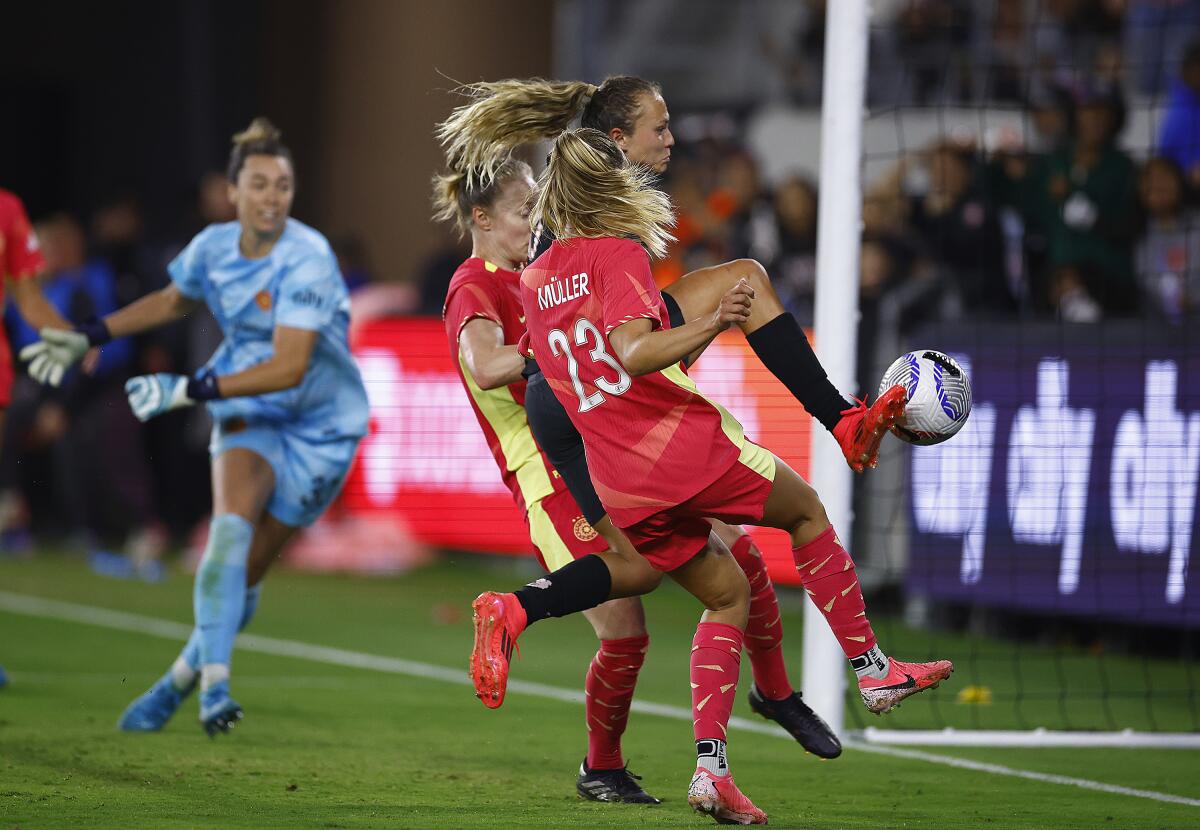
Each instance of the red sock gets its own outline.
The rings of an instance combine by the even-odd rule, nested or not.
[[[877,642],[866,613],[864,601],[852,559],[842,546],[831,526],[811,542],[793,550],[793,556],[801,581],[810,597],[821,610],[847,657],[856,657],[871,649]]]
[[[744,635],[737,627],[721,623],[699,622],[693,641],[690,662],[694,732],[696,741],[711,740],[725,741],[728,722],[735,697]]]
[[[749,581],[751,596],[748,622],[745,634],[745,648],[749,655],[755,684],[762,695],[770,700],[780,700],[791,695],[793,690],[788,677],[782,650],[782,622],[775,591],[760,553],[749,535],[742,535],[730,550]]]
[[[634,689],[649,643],[649,635],[602,641],[600,647],[592,661],[586,677],[585,689],[586,695],[585,708],[588,733],[587,766],[592,769],[619,769],[625,766],[621,751],[621,738],[626,727]]]

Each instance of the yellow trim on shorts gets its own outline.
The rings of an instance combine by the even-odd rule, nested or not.
[[[549,571],[555,571],[573,561],[574,557],[567,545],[560,536],[552,520],[543,507],[540,499],[529,505],[528,514],[531,540],[540,553]]]
[[[765,478],[773,483],[776,473],[776,463],[774,455],[759,445],[747,440],[743,446],[738,461]]]

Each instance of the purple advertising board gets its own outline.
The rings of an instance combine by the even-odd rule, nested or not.
[[[1200,331],[1151,325],[1047,326],[993,324],[959,328],[942,327],[911,345],[945,351],[961,361],[972,379],[975,408],[959,435],[935,447],[913,448],[911,462],[911,549],[907,583],[910,593],[936,599],[1031,611],[1188,628],[1200,627],[1200,569],[1189,562],[1197,540],[1197,496],[1200,479]]]

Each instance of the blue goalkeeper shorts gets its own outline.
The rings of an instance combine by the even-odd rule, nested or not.
[[[271,465],[275,478],[275,487],[267,507],[268,512],[283,524],[295,527],[305,527],[315,522],[340,492],[355,456],[360,439],[356,437],[320,442],[313,442],[269,425],[244,422],[240,419],[231,419],[214,425],[209,449],[212,459],[233,448],[244,448],[261,456]]]

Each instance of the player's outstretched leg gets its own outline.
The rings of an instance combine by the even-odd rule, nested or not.
[[[201,665],[200,724],[209,736],[227,731],[243,717],[242,707],[231,697],[229,688],[230,668],[234,640],[244,611],[248,560],[255,529],[248,520],[234,513],[223,513],[212,518],[208,543],[196,575],[193,597],[196,623],[199,632]]]
[[[2,666],[0,666],[0,688],[7,686],[7,675]]]
[[[714,532],[727,543],[736,561],[747,578],[750,589],[749,617],[746,629],[745,648],[751,663],[754,681],[748,692],[750,706],[757,714],[780,725],[808,752],[825,759],[837,758],[843,748],[834,732],[803,700],[790,684],[783,655],[783,627],[777,597],[762,557],[749,535],[735,528],[714,521]]]
[[[802,583],[810,597],[821,610],[857,674],[861,698],[871,712],[882,715],[913,694],[936,687],[952,673],[953,665],[948,660],[925,663],[905,663],[886,656],[879,647],[868,618],[853,561],[840,543],[832,527],[828,527],[812,541],[794,549],[793,553]]]
[[[152,732],[161,730],[188,696],[193,692],[198,683],[201,667],[199,630],[194,628],[191,637],[167,673],[126,708],[118,722],[118,730],[130,732]],[[239,627],[239,631],[245,628],[253,617],[258,605],[262,586],[256,585],[246,590],[243,614]]]
[[[868,618],[854,563],[835,533],[816,492],[783,462],[776,458],[773,488],[764,508],[763,524],[789,531],[792,537],[794,562],[805,590],[822,613],[856,673],[863,702],[872,713],[881,714],[895,707],[906,697],[937,686],[951,674],[954,666],[948,660],[925,663],[904,663],[886,656],[879,646]]]

